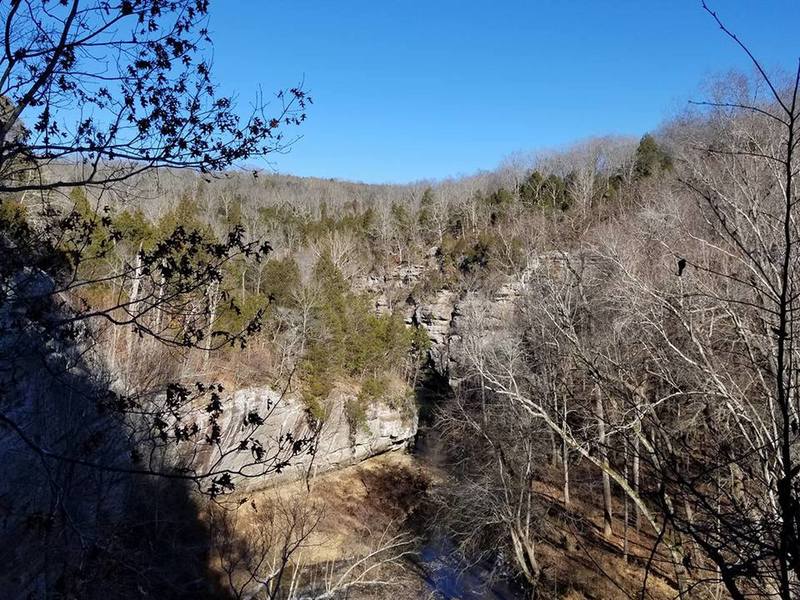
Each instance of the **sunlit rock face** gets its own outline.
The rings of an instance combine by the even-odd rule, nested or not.
[[[472,331],[478,326],[485,336],[492,337],[508,325],[526,288],[526,281],[522,279],[506,281],[494,293],[472,292],[460,294],[446,289],[438,291],[428,300],[417,302],[412,316],[407,322],[424,328],[428,334],[431,344],[429,355],[432,367],[441,375],[446,376],[455,382],[460,378],[466,360],[464,343],[465,329]]]
[[[560,257],[542,256],[531,264],[529,269],[514,278],[509,278],[491,291],[484,290],[480,293],[466,293],[447,288],[420,293],[418,289],[424,282],[426,275],[438,270],[437,249],[432,247],[423,261],[417,264],[401,264],[381,274],[372,274],[355,282],[355,289],[373,298],[375,311],[379,314],[390,312],[401,315],[408,326],[422,327],[427,333],[431,344],[429,352],[430,365],[441,375],[458,379],[460,367],[463,363],[463,331],[468,315],[480,314],[481,326],[486,328],[489,335],[492,330],[500,328],[511,318],[527,288],[529,279],[539,270],[552,270]]]
[[[457,293],[447,290],[441,290],[429,301],[419,303],[416,307],[412,319],[413,323],[424,328],[428,335],[431,345],[429,353],[432,364],[439,373],[446,373],[448,368],[449,354],[449,339],[452,332],[452,325],[458,299]]]
[[[419,297],[413,289],[430,266],[430,262],[416,268],[406,267],[384,278],[384,285],[396,289],[406,285],[407,294],[405,304],[396,306],[394,310],[401,310],[407,324],[425,329],[431,342],[429,353],[430,365],[441,375],[447,377],[454,386],[465,376],[469,361],[467,337],[480,338],[486,343],[503,337],[503,330],[513,324],[516,312],[523,307],[527,296],[542,278],[560,280],[569,278],[574,270],[590,270],[594,272],[601,268],[599,257],[588,254],[567,255],[561,252],[552,252],[532,258],[525,269],[513,276],[500,277],[494,283],[472,291],[457,291],[445,288]],[[380,292],[380,286],[374,281],[372,291]]]
[[[205,448],[192,457],[192,467],[199,472],[231,472],[236,491],[249,491],[347,466],[385,452],[404,449],[412,442],[417,430],[417,416],[411,399],[400,400],[394,405],[379,401],[368,406],[360,422],[353,424],[346,410],[349,401],[355,400],[355,393],[336,390],[327,401],[327,416],[320,420],[314,418],[300,398],[292,394],[284,394],[267,387],[240,389],[234,393],[218,421],[221,433],[219,449]],[[249,436],[258,441],[265,450],[264,457],[258,457],[249,449],[238,450],[242,439]],[[251,432],[245,424],[252,413],[257,413],[264,422]]]

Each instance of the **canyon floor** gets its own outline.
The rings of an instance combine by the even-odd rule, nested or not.
[[[228,499],[238,506],[235,535],[252,538],[265,514],[272,514],[277,506],[282,514],[301,512],[314,525],[292,562],[292,582],[298,598],[304,598],[303,589],[318,594],[338,589],[347,598],[513,599],[526,597],[521,587],[495,577],[500,559],[466,565],[457,560],[453,543],[436,530],[436,489],[448,475],[434,460],[413,453],[391,452],[365,460],[359,464],[313,478],[310,482],[298,481]],[[537,547],[538,559],[547,578],[541,580],[537,598],[592,599],[613,599],[640,596],[648,563],[647,598],[658,600],[676,597],[676,590],[670,585],[668,560],[659,554],[649,555],[654,537],[643,530],[638,535],[632,526],[628,530],[629,548],[627,561],[623,559],[623,534],[617,531],[610,539],[602,536],[602,515],[598,506],[575,499],[566,510],[555,482],[536,482],[538,495],[548,506],[548,521],[552,525]],[[214,567],[223,579],[225,572],[217,563]]]

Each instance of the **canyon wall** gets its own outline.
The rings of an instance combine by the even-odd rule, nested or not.
[[[217,470],[229,470],[235,473],[234,482],[238,491],[250,491],[348,466],[383,453],[406,448],[413,442],[417,429],[417,414],[412,398],[400,398],[372,403],[366,407],[364,416],[355,424],[348,415],[347,403],[355,400],[355,392],[335,389],[328,402],[328,413],[324,419],[318,421],[309,412],[302,399],[293,394],[282,394],[268,386],[238,389],[226,404],[226,409],[219,419],[221,438],[219,451],[197,454],[192,466],[200,471]],[[266,464],[285,463],[275,472],[263,475],[264,463],[256,462],[250,450],[236,451],[244,432],[243,425],[251,411],[255,411],[265,419],[253,435],[266,450]],[[287,440],[302,442],[298,452],[294,453],[287,446]]]

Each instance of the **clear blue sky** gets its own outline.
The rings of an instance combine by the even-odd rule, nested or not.
[[[493,167],[511,151],[553,147],[588,136],[612,133],[641,135],[684,106],[687,99],[699,97],[699,86],[708,76],[748,66],[742,55],[701,9],[699,0],[450,1],[436,0],[218,0],[212,3],[211,30],[215,41],[214,58],[216,77],[226,91],[236,91],[245,104],[260,84],[266,92],[296,84],[302,77],[314,100],[300,140],[288,155],[275,155],[274,166],[279,172],[375,182],[402,182],[464,174]],[[769,66],[790,69],[800,55],[797,30],[800,19],[800,2],[785,0],[710,0],[711,5]]]

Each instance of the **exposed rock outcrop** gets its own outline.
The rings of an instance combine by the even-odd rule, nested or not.
[[[463,376],[468,362],[464,337],[468,330],[474,336],[477,329],[484,340],[500,334],[512,318],[530,282],[542,272],[560,271],[566,259],[560,254],[542,256],[518,277],[505,279],[491,293],[461,292],[446,288],[421,294],[419,290],[426,274],[438,268],[432,251],[423,263],[398,265],[384,273],[371,275],[355,283],[355,288],[373,298],[375,312],[400,314],[408,325],[424,328],[431,342],[429,357],[433,368],[456,385]],[[277,477],[271,476],[270,481],[299,477],[307,473],[318,473],[353,464],[380,453],[404,447],[414,438],[417,428],[416,409],[412,406],[394,408],[382,403],[368,407],[364,426],[353,429],[347,418],[346,407],[352,396],[340,391],[330,403],[330,413],[323,425],[312,451],[305,451],[291,460],[290,465]],[[272,445],[288,433],[296,440],[311,437],[314,428],[302,402],[296,397],[279,398],[279,394],[268,388],[254,388],[237,391],[225,420],[223,439],[232,444],[248,411],[269,406],[270,414],[259,435],[272,440]],[[231,469],[248,473],[247,454],[231,457]],[[238,487],[246,489],[265,485],[262,480],[245,477]]]
[[[454,292],[446,289],[438,291],[431,301],[420,303],[416,305],[412,316],[406,319],[407,323],[422,326],[426,331],[431,343],[429,354],[433,366],[441,373],[447,373],[449,358],[449,339],[452,334],[452,328],[454,317],[457,311],[458,295]]]
[[[457,383],[463,376],[467,360],[465,356],[464,337],[467,329],[486,338],[502,334],[503,328],[508,326],[526,293],[539,278],[559,279],[574,271],[597,270],[601,261],[597,256],[586,253],[568,255],[560,251],[539,255],[530,261],[528,267],[515,277],[508,277],[491,291],[465,292],[458,293],[449,289],[442,289],[423,299],[418,298],[411,292],[408,297],[409,310],[405,316],[407,323],[423,327],[427,332],[431,342],[430,357],[432,366],[442,375]],[[425,273],[423,269],[418,269],[419,274]],[[417,285],[418,278],[412,282]]]
[[[441,375],[454,376],[459,363],[463,362],[460,356],[462,336],[462,330],[467,303],[474,312],[476,302],[481,304],[480,308],[487,324],[493,323],[498,327],[510,317],[525,289],[530,275],[537,268],[552,261],[545,259],[539,261],[521,277],[505,281],[489,296],[458,292],[447,288],[422,294],[417,290],[423,282],[425,275],[438,269],[435,252],[431,251],[424,262],[419,264],[401,264],[382,274],[369,276],[356,284],[356,288],[372,297],[376,311],[380,314],[388,312],[400,313],[407,325],[422,327],[427,333],[431,344],[429,355],[432,367]]]
[[[391,406],[385,402],[372,403],[366,408],[363,420],[356,424],[351,422],[347,413],[348,402],[355,399],[355,395],[342,391],[334,392],[328,403],[328,415],[320,424],[312,418],[301,399],[294,395],[283,395],[268,387],[242,389],[235,392],[218,422],[221,432],[220,451],[200,453],[196,456],[192,466],[199,471],[228,470],[236,474],[233,479],[237,489],[246,491],[266,487],[281,481],[291,480],[344,467],[382,453],[405,448],[414,438],[417,430],[417,413],[411,405]],[[269,453],[260,461],[248,450],[236,450],[246,432],[245,421],[253,411],[265,419],[253,435]],[[297,441],[311,440],[308,444],[302,444],[297,454],[286,443],[286,439]],[[287,463],[276,473],[264,474],[265,467],[275,463]],[[410,399],[398,403],[409,403]]]

